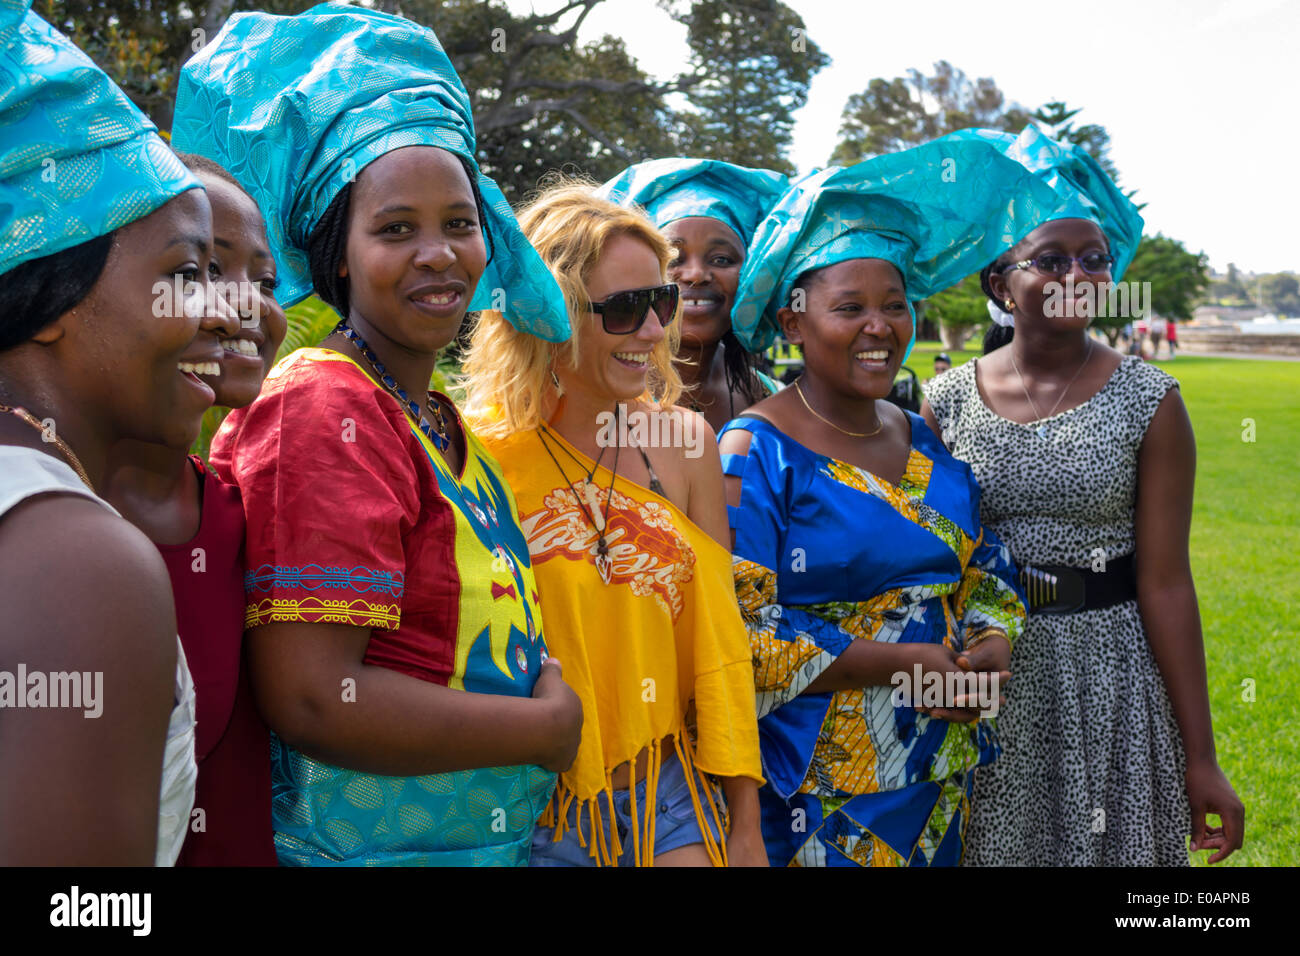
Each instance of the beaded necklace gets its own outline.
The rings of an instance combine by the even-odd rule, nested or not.
[[[406,413],[417,425],[420,430],[435,446],[442,453],[449,448],[450,442],[446,432],[446,425],[440,402],[433,401],[432,392],[425,404],[433,413],[436,419],[436,428],[426,420],[419,405],[409,397],[358,333],[343,318],[334,329],[334,333],[340,334],[353,343],[372,369],[385,389],[397,399]]]

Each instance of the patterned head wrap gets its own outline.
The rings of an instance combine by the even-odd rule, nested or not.
[[[67,38],[30,10],[31,0],[0,0],[0,275],[30,260],[67,250],[148,215],[185,190],[203,187],[159,136],[156,127],[103,72]]]
[[[779,329],[776,313],[788,304],[795,281],[806,272],[853,259],[876,258],[892,263],[903,276],[913,323],[908,355],[915,339],[915,313],[910,303],[944,289],[987,264],[1055,213],[1060,200],[1048,185],[989,141],[952,135],[902,152],[876,157],[848,167],[830,167],[796,180],[756,231],[742,272],[733,315],[733,329],[748,349],[761,350],[769,347]]]
[[[232,14],[219,34],[182,69],[172,138],[177,149],[207,156],[229,169],[262,208],[281,278],[280,301],[290,306],[312,292],[307,250],[309,237],[338,193],[373,160],[407,146],[437,146],[464,158],[476,173],[494,253],[469,305],[471,310],[494,308],[495,289],[505,290],[504,316],[516,327],[550,341],[567,340],[571,330],[562,294],[550,272],[522,233],[507,201],[493,181],[477,171],[475,135],[468,95],[434,32],[403,18],[359,7],[323,4],[291,18],[257,12]]]
[[[757,227],[788,186],[788,177],[774,171],[747,168],[720,161],[679,158],[669,158],[648,161],[631,166],[599,188],[598,195],[622,205],[636,204],[643,207],[658,229],[674,221],[691,217],[709,217],[723,222],[737,234],[743,245],[748,246]]]
[[[971,141],[982,140],[994,145],[1046,183],[1059,196],[1059,207],[1048,219],[1080,218],[1096,222],[1107,238],[1116,261],[1111,273],[1113,279],[1118,282],[1131,263],[1141,239],[1144,222],[1135,204],[1124,195],[1091,155],[1080,146],[1055,141],[1030,124],[1018,135],[989,130],[963,130],[951,136]]]

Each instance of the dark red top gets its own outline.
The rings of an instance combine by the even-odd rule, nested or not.
[[[198,775],[194,812],[177,866],[276,866],[271,821],[270,734],[256,711],[242,654],[244,623],[243,547],[245,522],[239,490],[205,471],[200,459],[192,458],[202,485],[202,510],[198,535],[185,544],[157,546],[167,566],[174,593],[178,630],[196,689],[196,752]]]

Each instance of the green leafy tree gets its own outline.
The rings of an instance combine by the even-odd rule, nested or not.
[[[806,103],[811,79],[830,59],[808,38],[802,17],[780,0],[696,0],[688,4],[679,0],[661,0],[660,6],[687,26],[692,70],[691,109],[683,113],[682,151],[693,156],[723,160],[792,173],[796,171],[785,155],[793,139],[794,113]]]
[[[849,165],[870,157],[909,148],[962,128],[979,127],[1018,132],[1032,117],[1025,109],[1008,102],[992,78],[985,77],[972,80],[962,71],[946,61],[938,61],[930,77],[913,68],[903,77],[872,79],[864,92],[851,95],[843,111],[839,142],[830,159],[831,164]]]
[[[1081,108],[1069,109],[1063,101],[1052,101],[1040,107],[1032,114],[1032,118],[1042,130],[1056,140],[1080,146],[1090,154],[1113,180],[1118,181],[1119,173],[1109,156],[1110,136],[1104,127],[1096,124],[1074,125],[1074,117],[1081,112]]]
[[[1194,307],[1209,285],[1208,260],[1204,253],[1190,253],[1180,241],[1158,234],[1154,237],[1143,236],[1133,261],[1124,276],[1123,282],[1150,282],[1149,306],[1156,315],[1183,321],[1190,321]],[[1123,325],[1132,320],[1122,316],[1101,321],[1097,324]]]
[[[1295,275],[1287,273],[1278,273],[1261,276],[1258,282],[1258,292],[1261,305],[1280,316],[1300,316],[1300,284]]]

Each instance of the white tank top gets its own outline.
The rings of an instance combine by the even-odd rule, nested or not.
[[[158,831],[155,865],[172,867],[178,857],[185,837],[194,800],[197,771],[195,756],[195,691],[182,646],[178,636],[174,704],[169,722],[162,769]],[[91,492],[66,463],[35,449],[0,445],[0,519],[23,500],[38,494],[56,492],[76,494],[98,502],[114,514],[119,514],[108,503]]]

